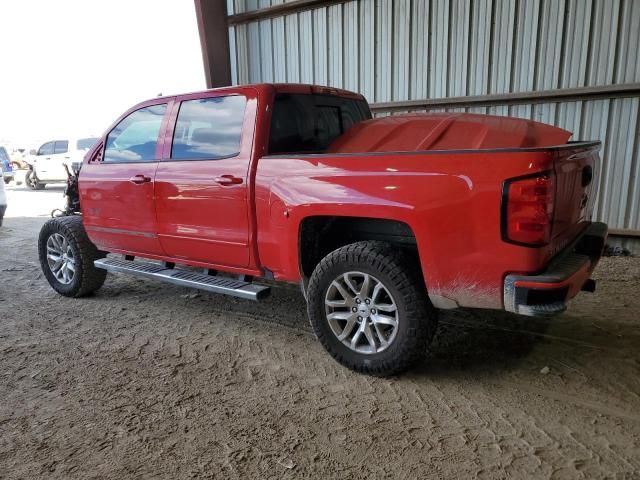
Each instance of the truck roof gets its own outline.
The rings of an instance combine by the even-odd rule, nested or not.
[[[177,95],[182,95],[214,92],[221,92],[237,93],[245,89],[252,89],[267,93],[271,92],[280,93],[317,94],[331,95],[362,100],[366,100],[364,96],[360,94],[346,90],[332,87],[308,84],[288,83],[258,83],[250,84],[236,85],[181,93]],[[158,96],[157,98],[172,98],[176,95]]]

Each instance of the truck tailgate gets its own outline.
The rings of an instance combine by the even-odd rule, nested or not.
[[[600,143],[577,144],[557,150],[554,162],[554,169],[556,177],[556,191],[551,246],[553,255],[561,250],[586,227],[591,220],[597,189],[597,179],[600,161],[598,152]]]

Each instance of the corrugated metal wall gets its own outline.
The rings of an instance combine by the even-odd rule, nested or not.
[[[274,82],[301,82],[340,87],[360,92],[372,103],[404,100],[529,91],[640,82],[640,0],[356,0],[335,5],[229,27],[233,83]],[[557,125],[574,132],[574,139],[598,139],[603,141],[603,165],[596,215],[614,228],[640,230],[640,97],[557,103],[473,108],[468,111],[525,117]],[[229,15],[280,4],[282,0],[228,0]]]

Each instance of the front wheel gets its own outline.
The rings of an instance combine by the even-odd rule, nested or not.
[[[51,286],[60,294],[70,297],[80,297],[90,294],[102,286],[106,277],[106,270],[95,268],[94,260],[105,257],[105,253],[99,251],[87,236],[82,223],[82,216],[66,216],[52,219],[45,223],[40,232],[38,245],[41,267],[46,278]]]
[[[11,181],[11,178],[5,177],[4,179],[4,183],[8,185]]]
[[[437,312],[429,302],[421,274],[399,250],[383,242],[366,241],[352,244],[338,249],[326,256],[315,269],[310,280],[308,292],[308,312],[315,334],[328,352],[341,364],[358,372],[382,376],[390,375],[402,372],[421,360],[435,332],[437,324]]]
[[[30,188],[33,190],[40,190],[44,189],[45,185],[45,184],[41,183],[37,176],[33,170],[31,170],[26,173],[25,178],[25,184]]]

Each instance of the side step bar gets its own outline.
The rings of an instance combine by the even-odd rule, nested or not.
[[[129,260],[124,260],[108,258],[94,260],[94,265],[98,268],[104,269],[111,272],[124,273],[140,276],[170,283],[181,286],[194,288],[215,293],[219,293],[255,301],[265,299],[270,293],[270,287],[257,285],[250,283],[233,279],[202,274],[186,270],[168,269],[163,265],[146,262],[136,262]]]

